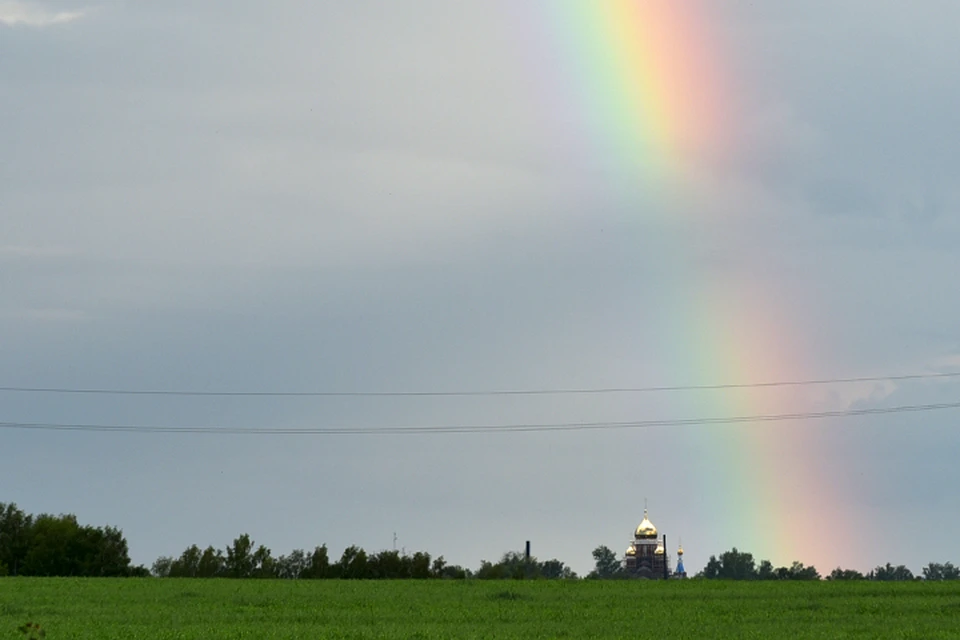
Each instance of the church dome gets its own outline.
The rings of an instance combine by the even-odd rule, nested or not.
[[[684,553],[682,545],[678,547],[678,553],[677,551],[678,556],[682,556]]]
[[[627,549],[626,551],[626,555],[629,556],[635,556],[636,554],[636,548],[635,546],[631,544]]]
[[[643,521],[638,526],[635,533],[635,537],[639,539],[653,539],[657,538],[657,529],[648,518],[646,509],[645,508]]]

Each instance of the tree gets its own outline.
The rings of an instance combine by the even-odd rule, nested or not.
[[[758,568],[757,575],[757,579],[762,580],[774,580],[779,578],[772,564],[769,560],[762,560]]]
[[[252,558],[253,566],[251,573],[252,577],[259,578],[271,578],[276,577],[276,562],[270,549],[261,544],[253,554]]]
[[[480,579],[522,579],[535,577],[538,573],[535,568],[536,560],[532,558],[528,561],[524,553],[513,551],[505,552],[498,563],[492,563],[485,560],[481,562],[481,566],[476,575]]]
[[[553,559],[543,562],[540,566],[540,576],[547,579],[575,579],[577,576],[573,570],[557,559]]]
[[[712,554],[709,558],[707,563],[703,570],[698,575],[698,577],[703,577],[709,579],[716,579],[721,577],[722,565],[721,561]]]
[[[130,575],[131,571],[127,540],[123,536],[122,531],[116,527],[107,526],[94,529],[84,526],[84,530],[93,541],[96,555],[92,558],[86,575],[98,575],[104,577],[120,577]]]
[[[232,545],[227,547],[226,560],[226,572],[229,577],[238,578],[246,578],[251,576],[254,568],[253,549],[253,543],[246,533],[235,539]]]
[[[960,579],[960,568],[955,567],[952,563],[948,562],[944,564],[936,563],[931,563],[924,567],[922,571],[924,579],[929,581],[956,580]]]
[[[415,579],[427,579],[431,577],[431,557],[429,553],[417,551],[409,559],[409,567],[407,577]]]
[[[42,514],[36,518],[31,529],[29,549],[24,559],[21,574],[33,576],[81,576],[81,560],[78,553],[71,553],[71,547],[78,547],[80,528],[75,517],[71,515],[57,516]]]
[[[365,579],[369,577],[368,570],[368,556],[364,550],[354,545],[345,549],[338,564],[339,566],[339,577],[346,579]]]
[[[493,563],[486,560],[481,560],[480,566],[476,573],[476,578],[484,580],[495,580],[508,578],[509,576],[505,574],[505,567],[498,563]]]
[[[174,561],[172,557],[166,556],[161,556],[154,561],[151,570],[153,576],[163,578],[170,577],[171,569]]]
[[[814,566],[805,566],[802,562],[794,561],[788,571],[789,579],[794,580],[819,580],[821,577],[819,573]]]
[[[903,565],[893,566],[889,563],[884,566],[879,566],[865,576],[870,580],[883,581],[905,581],[912,580],[914,577],[911,571]]]
[[[6,504],[0,503],[0,565],[5,566],[8,573],[15,576],[20,574],[23,562],[29,549],[30,543],[29,538],[33,523],[33,517],[20,510],[15,503]]]
[[[169,577],[180,578],[191,578],[198,577],[199,573],[199,567],[202,556],[202,552],[196,544],[187,548],[170,566]]]
[[[827,580],[864,580],[864,575],[858,571],[849,569],[845,570],[838,567],[832,571]]]
[[[81,526],[74,515],[55,515],[43,514],[35,518],[25,513],[14,504],[0,504],[0,564],[6,572],[15,575],[52,576],[128,576],[131,572],[127,543],[119,528],[108,526],[103,527]]]
[[[719,577],[728,579],[739,580],[755,579],[757,575],[755,564],[752,554],[738,551],[739,550],[735,547],[721,555],[720,560],[721,567]]]
[[[277,561],[277,573],[278,577],[286,579],[300,579],[308,570],[310,566],[310,560],[302,549],[295,549],[287,556],[280,556]]]
[[[761,577],[751,553],[741,552],[735,547],[729,551],[722,553],[719,559],[715,556],[711,555],[706,566],[697,576],[712,579],[753,580]],[[779,569],[771,574],[772,566],[767,560],[761,563],[764,579],[782,578]]]
[[[447,579],[464,579],[470,576],[471,572],[458,565],[448,565],[443,557],[442,555],[433,561],[432,570],[433,577]]]
[[[395,550],[386,550],[368,557],[367,570],[370,577],[376,579],[392,579],[409,577],[409,563],[405,557],[401,557],[399,552]]]
[[[602,545],[596,548],[592,553],[595,563],[595,569],[587,576],[593,578],[606,579],[620,577],[623,573],[621,565],[616,553],[606,546]]]
[[[334,568],[330,565],[327,547],[325,544],[315,548],[310,557],[309,562],[309,567],[304,571],[303,578],[320,579],[325,579],[335,577],[339,574],[334,575]]]
[[[197,569],[197,576],[204,578],[218,577],[224,575],[226,571],[226,559],[221,551],[213,548],[212,546],[208,546],[203,552],[199,561]]]

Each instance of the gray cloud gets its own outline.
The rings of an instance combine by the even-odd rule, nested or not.
[[[698,384],[942,370],[957,366],[955,278],[958,265],[957,107],[954,4],[729,3],[716,10],[714,26],[726,47],[736,142],[719,161],[686,166],[670,184],[641,176],[624,186],[574,106],[576,86],[554,87],[563,43],[531,32],[509,3],[351,3],[344,6],[291,2],[105,4],[67,29],[7,29],[0,45],[0,93],[0,381],[11,385],[202,389],[475,389]],[[816,497],[791,488],[812,473],[782,449],[804,434],[818,455],[807,463],[835,483],[828,508],[845,512],[851,548],[780,547],[767,534],[735,527],[746,493],[730,485],[730,452],[766,437],[753,427],[484,436],[309,439],[11,432],[9,445],[35,466],[0,468],[0,484],[28,511],[76,511],[83,519],[122,525],[138,563],[195,543],[222,545],[246,529],[279,552],[320,543],[388,547],[395,529],[406,548],[424,548],[470,566],[532,538],[537,555],[562,557],[585,571],[595,545],[625,542],[647,496],[656,523],[673,537],[682,534],[691,569],[736,543],[777,560],[868,568],[877,562],[945,560],[873,535],[889,501],[902,501],[927,549],[946,550],[942,489],[960,480],[945,461],[952,413],[778,425],[783,438],[764,464],[784,469],[783,498],[801,519],[818,514]],[[947,384],[831,387],[766,394],[692,394],[546,399],[303,401],[4,396],[4,421],[249,426],[496,424],[701,417],[738,412],[831,410],[951,399],[957,390]],[[79,4],[50,4],[46,15],[83,11]]]
[[[29,27],[40,28],[69,23],[78,20],[87,14],[87,10],[75,10],[71,11],[55,10],[37,2],[9,1],[0,2],[0,24],[12,27]]]

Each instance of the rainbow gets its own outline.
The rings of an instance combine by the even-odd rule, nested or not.
[[[655,210],[662,199],[682,198],[696,178],[736,151],[738,136],[735,75],[732,55],[716,32],[704,2],[692,0],[542,0],[523,16],[533,34],[536,82],[545,100],[544,115],[570,136],[588,174],[598,176],[621,209]],[[710,494],[691,508],[707,511],[700,520],[711,522],[711,531],[701,537],[712,547],[704,553],[718,553],[735,546],[782,565],[797,559],[827,572],[843,557],[843,518],[832,482],[818,469],[818,427],[792,423],[760,424],[708,427],[692,436],[711,440],[698,448],[700,460],[690,465],[702,471],[695,485]],[[691,353],[690,361],[676,363],[676,370],[699,378],[665,382],[686,384],[739,383],[802,378],[809,370],[804,354],[811,352],[795,319],[779,312],[763,279],[745,275],[742,281],[723,281],[690,267],[680,246],[674,265],[667,266],[690,286],[670,294],[666,304],[674,334],[667,340],[681,353]],[[786,413],[795,410],[803,391],[738,390],[699,394],[674,408],[675,417],[735,416]],[[805,523],[831,521],[831,536],[810,536]],[[632,207],[639,201],[655,206]]]
[[[583,158],[603,158],[598,169],[626,188],[637,184],[656,185],[701,162],[719,157],[728,151],[732,127],[730,94],[723,90],[730,84],[716,54],[720,48],[711,36],[704,13],[690,2],[663,0],[546,0],[536,4],[538,15],[527,19],[540,25],[540,39],[555,55],[550,94],[570,97],[555,104],[570,121],[581,123],[573,129],[583,132]]]

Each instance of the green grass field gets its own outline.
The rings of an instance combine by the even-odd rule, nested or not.
[[[88,638],[121,639],[150,638],[216,639],[223,638],[635,638],[639,637],[724,638],[960,638],[960,583],[701,582],[575,581],[488,582],[484,581],[297,581],[134,579],[54,579],[0,578],[0,638],[23,638],[16,628],[26,622],[40,622],[49,640]]]

